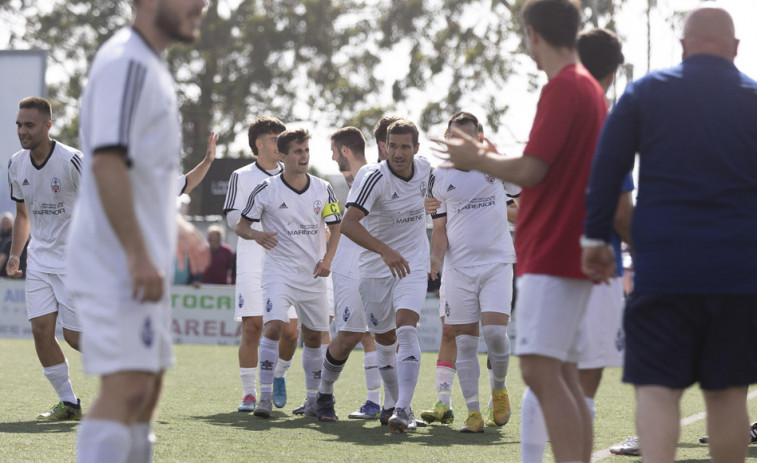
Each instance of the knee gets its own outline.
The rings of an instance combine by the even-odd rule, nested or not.
[[[255,343],[256,345],[259,340],[262,330],[262,321],[260,322],[250,320],[245,322],[244,321],[242,332],[242,343]]]
[[[80,332],[72,331],[64,329],[63,331],[64,339],[74,350],[80,351]]]
[[[34,319],[31,324],[32,332],[35,341],[48,340],[55,337],[55,319],[51,322],[47,320]]]
[[[442,330],[442,337],[441,342],[444,344],[455,345],[455,340],[456,334],[453,326],[451,325],[444,324]]]
[[[299,337],[299,331],[296,324],[291,322],[284,326],[281,336],[283,341],[289,343],[293,343],[297,341]]]
[[[545,362],[529,360],[524,357],[521,360],[521,373],[524,381],[537,395],[542,391],[545,384],[551,382],[560,381],[561,373],[558,361],[550,362]]]
[[[316,348],[321,346],[322,342],[321,343],[322,336],[320,331],[303,330],[303,344],[308,347],[312,348]]]
[[[376,343],[380,344],[382,346],[390,346],[395,344],[397,340],[396,334],[394,330],[386,333],[376,334],[375,339]]]

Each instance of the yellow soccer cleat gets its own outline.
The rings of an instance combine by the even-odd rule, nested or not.
[[[444,424],[451,424],[454,420],[454,414],[452,410],[446,405],[440,401],[434,405],[433,410],[425,411],[421,413],[421,418],[428,423],[432,423],[438,421]]]
[[[470,411],[464,425],[461,429],[461,433],[480,433],[484,432],[484,421],[479,411]]]
[[[492,391],[493,405],[492,421],[498,426],[504,426],[510,420],[511,412],[509,398],[506,388],[501,390],[496,390]]]
[[[79,399],[77,399],[77,403],[75,404],[68,402],[64,402],[62,401],[53,406],[50,411],[41,414],[37,416],[37,420],[56,421],[72,420],[77,421],[81,419],[82,413]]]

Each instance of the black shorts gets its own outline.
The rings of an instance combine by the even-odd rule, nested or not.
[[[757,295],[703,294],[665,294],[643,293],[636,291],[629,298],[624,315],[624,327],[626,335],[626,349],[624,365],[623,381],[637,385],[656,385],[681,390],[698,382],[702,389],[715,390],[747,385],[757,382]]]

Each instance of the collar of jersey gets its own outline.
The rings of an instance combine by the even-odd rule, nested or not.
[[[281,163],[277,162],[277,165],[278,171],[272,174],[268,171],[260,166],[258,162],[256,160],[255,165],[259,170],[260,170],[270,176],[279,174],[283,172],[283,167]]]
[[[35,164],[30,152],[29,157],[29,158],[32,165],[36,170],[41,170],[47,163],[51,157],[55,149],[56,145],[56,141],[52,140],[51,150],[50,151],[45,159],[39,166]]]
[[[412,164],[412,170],[410,176],[406,178],[401,176],[394,171],[387,160],[386,163],[387,167],[392,174],[396,177],[406,182],[409,182],[413,178],[415,171],[415,164],[413,159]]]
[[[162,54],[155,49],[146,39],[138,29],[132,25],[131,28],[135,35],[140,38],[140,39],[148,49],[152,51],[156,56],[162,60],[163,58]]]
[[[280,177],[285,186],[286,186],[294,192],[298,194],[299,195],[301,195],[307,191],[311,183],[310,176],[309,174],[306,174],[307,178],[307,183],[305,187],[300,191],[297,190],[289,184],[288,184],[284,178],[283,174],[281,174]]]

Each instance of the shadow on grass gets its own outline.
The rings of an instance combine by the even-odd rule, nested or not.
[[[45,421],[35,421],[11,422],[0,423],[0,433],[29,434],[60,433],[68,433],[75,429],[78,423],[77,421],[57,421],[53,422]]]
[[[484,433],[476,434],[461,434],[458,428],[440,425],[433,425],[418,429],[414,432],[399,433],[379,424],[378,420],[341,420],[334,423],[323,423],[311,418],[294,416],[289,413],[274,410],[270,419],[259,418],[247,413],[232,412],[203,416],[196,416],[192,418],[217,426],[228,426],[249,431],[260,431],[305,429],[317,431],[327,436],[332,436],[331,441],[358,444],[362,446],[383,446],[408,442],[436,447],[453,447],[473,444],[486,446],[491,445],[520,445],[519,437],[509,437],[510,433],[517,435],[517,431],[507,427],[501,428],[486,428]]]

